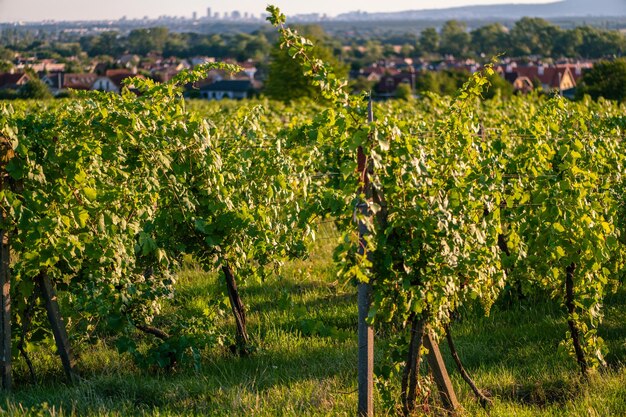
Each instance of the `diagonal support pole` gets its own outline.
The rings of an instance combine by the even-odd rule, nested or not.
[[[460,404],[458,401],[445,364],[438,345],[431,333],[427,331],[424,337],[424,345],[428,350],[427,359],[439,391],[444,406],[450,415],[458,415],[461,408]]]
[[[37,278],[37,282],[40,288],[42,298],[44,302],[48,317],[54,336],[57,349],[64,369],[69,382],[74,383],[78,381],[78,376],[75,371],[75,361],[71,349],[67,332],[62,317],[58,303],[56,292],[49,277],[46,273],[41,273]]]

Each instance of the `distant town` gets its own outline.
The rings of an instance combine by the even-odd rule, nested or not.
[[[493,18],[484,17],[479,20],[436,20],[447,16],[445,11],[423,12],[431,19],[395,22],[389,14],[382,15],[387,21],[378,21],[375,14],[356,12],[333,17],[322,14],[291,15],[288,19],[315,40],[324,59],[331,59],[341,74],[349,78],[352,92],[371,91],[378,100],[430,91],[450,95],[472,74],[496,57],[495,66],[498,77],[492,81],[501,94],[526,93],[536,90],[558,93],[573,99],[584,74],[600,60],[621,58],[626,52],[626,16],[567,17],[550,19],[524,17],[517,20],[496,17],[511,9],[518,13],[528,10],[493,6]],[[239,99],[261,95],[288,100],[281,86],[281,79],[294,78],[279,67],[290,61],[281,61],[276,32],[265,23],[266,15],[237,11],[217,12],[208,7],[189,16],[161,16],[154,18],[129,19],[125,17],[112,21],[60,22],[13,22],[0,24],[0,99],[7,99],[37,96],[64,97],[76,90],[122,91],[126,78],[137,77],[167,82],[179,72],[202,63],[219,61],[237,64],[243,69],[238,75],[213,70],[204,81],[188,87],[187,96],[213,100],[227,98]],[[462,8],[448,13],[474,15],[473,8]]]

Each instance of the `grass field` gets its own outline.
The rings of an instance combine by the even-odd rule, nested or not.
[[[16,363],[17,386],[13,394],[0,397],[1,414],[9,416],[144,416],[353,416],[356,409],[356,297],[354,288],[337,281],[331,257],[333,240],[321,240],[309,260],[289,263],[280,275],[271,277],[264,283],[241,285],[242,297],[248,308],[250,332],[257,347],[255,354],[245,358],[233,357],[224,347],[203,351],[200,370],[190,366],[169,373],[138,370],[129,357],[119,355],[107,340],[80,351],[78,365],[84,380],[75,386],[65,386],[61,367],[50,346],[33,355],[39,381],[35,386],[29,383],[24,363]],[[493,394],[494,404],[489,416],[626,416],[626,368],[623,361],[626,356],[626,293],[622,291],[607,300],[605,321],[600,332],[610,349],[607,368],[593,375],[587,383],[579,380],[575,362],[557,350],[567,328],[560,306],[534,300],[524,300],[496,306],[489,318],[467,316],[453,328],[459,353],[479,386]],[[178,291],[186,302],[164,308],[164,314],[191,314],[209,303],[221,290],[216,276],[191,270],[179,276]],[[466,416],[486,416],[454,368],[445,346],[441,345]],[[393,410],[385,410],[377,397],[377,415],[393,415]],[[220,325],[232,330],[234,324],[226,317]],[[437,404],[432,404],[431,411],[437,416]]]

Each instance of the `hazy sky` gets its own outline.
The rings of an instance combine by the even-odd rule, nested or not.
[[[346,11],[361,10],[372,12],[381,11],[398,11],[416,9],[453,7],[474,4],[523,3],[545,3],[551,0],[381,0],[233,0],[108,0],[104,1],[86,0],[0,0],[0,21],[36,21],[48,19],[63,20],[92,19],[114,19],[124,16],[129,18],[146,16],[155,17],[161,15],[190,16],[195,11],[201,16],[205,15],[207,7],[211,7],[213,12],[222,12],[236,10],[258,14],[263,11],[268,3],[276,4],[287,14],[308,13],[313,12],[326,13],[332,16]]]

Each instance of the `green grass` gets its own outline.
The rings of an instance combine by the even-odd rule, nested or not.
[[[271,276],[263,283],[248,283],[240,288],[249,313],[249,330],[258,350],[251,356],[244,358],[233,357],[225,347],[203,350],[200,371],[188,365],[169,373],[137,369],[129,357],[117,354],[108,338],[79,351],[78,366],[84,380],[73,386],[67,386],[51,345],[42,346],[33,356],[38,376],[37,385],[30,384],[24,363],[18,361],[15,366],[16,386],[14,393],[0,397],[1,414],[9,416],[190,416],[353,416],[356,404],[356,298],[354,288],[337,281],[331,258],[332,240],[321,240],[309,260],[289,263],[279,276]],[[560,307],[551,303],[525,300],[495,306],[490,317],[478,317],[468,312],[453,328],[458,351],[479,387],[490,392],[495,403],[489,414],[482,410],[454,368],[444,343],[442,347],[459,398],[467,416],[626,416],[626,369],[622,363],[626,355],[626,293],[622,291],[607,300],[605,320],[600,332],[611,352],[607,357],[608,367],[592,376],[588,382],[580,382],[575,362],[558,351],[558,346],[568,329]],[[177,285],[179,301],[164,308],[164,323],[175,314],[200,314],[222,291],[216,276],[191,270],[180,275]],[[232,333],[235,324],[225,313],[218,325]],[[376,398],[377,415],[389,415]],[[437,405],[431,404],[431,409],[436,415]]]

